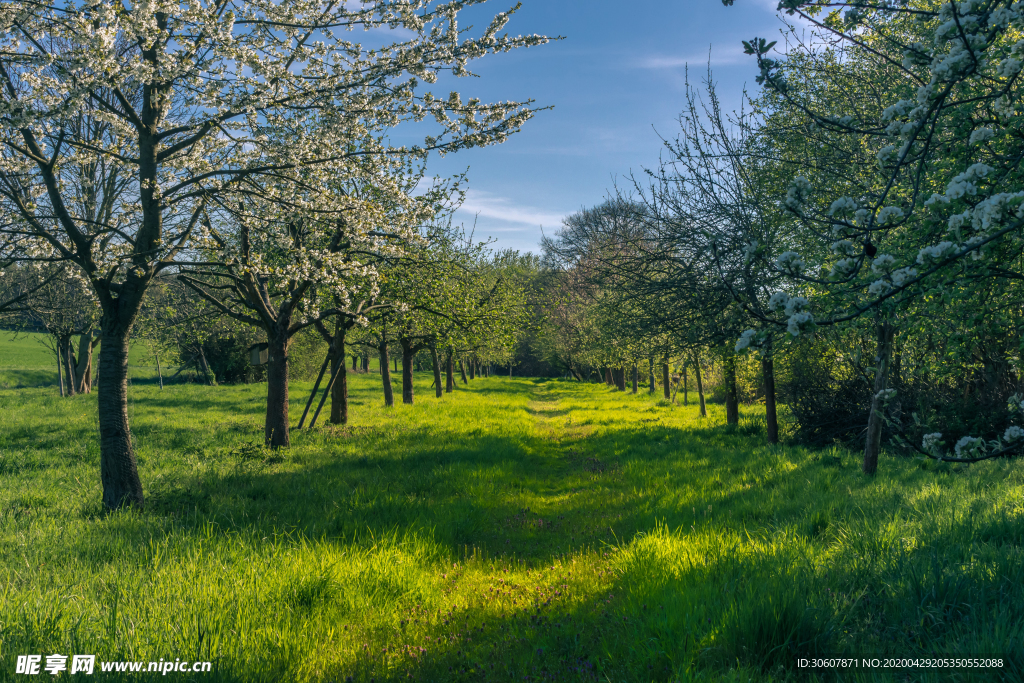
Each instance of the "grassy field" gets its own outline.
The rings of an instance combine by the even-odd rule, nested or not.
[[[17,388],[58,386],[57,366],[55,354],[45,345],[49,335],[33,332],[15,332],[7,330],[0,330],[0,390]],[[135,343],[129,352],[129,373],[132,380],[146,382],[156,381],[157,374],[154,357],[146,343]],[[176,369],[164,367],[166,377]],[[94,353],[98,356],[99,346]],[[75,337],[76,351],[78,341]]]
[[[987,462],[966,469],[885,457],[874,480],[860,474],[855,453],[763,446],[757,408],[746,409],[739,429],[728,429],[717,405],[703,421],[694,408],[614,392],[602,385],[506,378],[479,379],[438,401],[428,390],[430,377],[417,375],[417,405],[384,410],[376,374],[352,377],[352,425],[294,433],[290,451],[270,454],[260,446],[265,386],[133,385],[130,406],[147,503],[144,513],[101,514],[94,395],[61,400],[49,389],[0,390],[0,680],[31,680],[12,674],[18,653],[89,653],[101,660],[211,660],[214,671],[204,674],[102,674],[103,681],[183,680],[245,682],[493,681],[930,680],[1021,680],[1024,663],[1024,469],[1015,463]],[[1005,661],[1001,670],[839,671],[812,673],[796,661],[816,654],[900,657],[994,655]],[[305,384],[293,386],[293,423],[298,421]]]

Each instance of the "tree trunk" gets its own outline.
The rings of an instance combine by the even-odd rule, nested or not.
[[[214,386],[217,384],[215,374],[212,373],[209,367],[204,351],[203,345],[201,343],[198,347],[198,355],[202,371],[209,385]]]
[[[460,359],[460,367],[461,379],[464,384],[468,384],[467,376],[466,372],[465,361],[464,359]]]
[[[352,370],[353,372],[357,371],[358,357],[359,359],[358,355],[353,355],[352,358]]]
[[[655,365],[653,356],[649,358],[649,383],[650,381],[649,394],[654,395],[656,391]]]
[[[100,471],[103,490],[103,504],[108,509],[116,509],[128,506],[141,509],[145,502],[132,441],[128,417],[127,399],[129,331],[105,314],[101,323],[103,334],[100,350],[99,377],[97,402],[100,434]]]
[[[725,359],[724,365],[724,369],[726,388],[726,403],[727,425],[738,425],[738,396],[736,374],[736,357],[734,353],[729,352]]]
[[[413,375],[413,364],[415,352],[412,348],[411,340],[401,338],[400,343],[402,347],[402,395],[404,404],[413,404],[414,400]]]
[[[289,378],[288,355],[290,343],[287,333],[290,320],[279,320],[272,333],[268,329],[268,349],[269,353],[267,375],[268,393],[265,426],[265,442],[273,448],[290,447],[289,420],[289,389],[288,384]],[[201,355],[200,360],[205,364]]]
[[[637,394],[638,390],[638,367],[635,362],[632,367],[632,394]]]
[[[393,359],[394,367],[394,372],[398,373],[398,358],[394,358],[396,359]]]
[[[663,391],[665,399],[671,399],[670,380],[670,374],[669,365],[666,360],[662,365]]]
[[[432,367],[434,379],[435,395],[438,399],[442,397],[443,391],[441,381],[441,371],[436,348],[432,343],[430,349],[432,363]]]
[[[369,355],[365,352],[361,357],[361,368],[364,373],[368,373],[369,369]]]
[[[155,354],[156,363],[158,374],[159,386],[162,391],[164,387],[162,376],[162,371],[159,358],[159,351],[156,349]],[[91,357],[90,360],[91,363]]]
[[[58,380],[60,396],[65,398],[65,389],[63,365],[64,366],[61,348],[60,344],[58,340],[55,346],[58,368]]]
[[[772,359],[770,341],[765,348],[765,354],[762,358],[762,368],[765,390],[766,420],[767,437],[770,444],[779,444],[779,437],[773,357]]]
[[[887,388],[893,337],[893,327],[888,321],[884,321],[877,325],[877,348],[875,360],[876,373],[875,371],[874,391],[868,423],[863,464],[863,471],[867,474],[874,474],[877,469],[877,463],[880,450],[882,429],[884,420],[884,400],[881,395]]]
[[[605,381],[606,385],[610,386],[614,386],[614,380],[612,374],[611,368],[606,368],[604,374]]]
[[[686,363],[684,361],[682,369],[682,381],[683,385],[684,397],[683,405],[688,407],[688,372]]]
[[[333,352],[332,365],[332,373],[338,373],[331,388],[331,411],[330,424],[346,425],[348,421],[348,394],[345,343],[347,328],[340,318],[335,323],[336,327],[332,347]],[[355,365],[355,355],[352,363]]]
[[[446,376],[446,380],[445,393],[452,393],[455,387],[454,372],[454,363],[453,354],[449,352],[446,357],[446,364],[445,368]]]
[[[393,407],[394,403],[393,391],[391,382],[387,342],[382,342],[378,349],[381,361],[381,372],[385,404],[386,407]]]
[[[697,386],[699,402],[700,414],[701,417],[707,417],[706,405],[703,385],[699,358],[695,358],[694,362],[695,378]]]
[[[476,362],[472,358],[469,362],[469,367],[468,371],[469,375],[469,379],[471,380],[475,379],[475,372]]]
[[[76,394],[75,367],[75,360],[72,348],[71,335],[67,334],[58,336],[59,357],[62,363],[63,384],[65,388],[65,396],[73,396]]]
[[[75,391],[78,393],[91,393],[91,372],[93,356],[93,349],[95,342],[91,331],[87,333],[80,335],[79,342],[79,350],[77,362],[74,373],[75,377]],[[158,373],[162,387],[162,377],[158,366]]]
[[[624,392],[626,391],[625,374],[625,368],[619,367],[616,372],[617,387],[619,391]]]

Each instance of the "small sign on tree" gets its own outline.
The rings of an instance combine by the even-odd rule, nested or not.
[[[258,343],[251,346],[249,350],[250,356],[250,364],[256,366],[267,364],[269,359],[269,345],[266,343]]]

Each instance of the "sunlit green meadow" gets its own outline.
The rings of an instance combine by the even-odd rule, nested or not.
[[[0,390],[0,680],[30,680],[13,674],[18,653],[90,653],[102,660],[211,660],[214,671],[204,674],[97,674],[98,680],[295,681],[528,681],[855,680],[1020,680],[1024,669],[1024,469],[1012,462],[923,468],[918,461],[887,457],[874,480],[860,474],[856,453],[764,446],[758,406],[745,407],[739,429],[726,428],[723,409],[711,405],[709,418],[650,396],[619,394],[602,385],[498,377],[478,380],[436,400],[427,373],[417,375],[416,405],[384,409],[377,374],[352,376],[352,425],[293,432],[291,450],[275,454],[260,447],[265,386],[134,385],[129,403],[148,507],[142,513],[101,514],[94,395],[60,399],[52,388]],[[884,672],[859,669],[815,673],[797,666],[798,658],[825,655],[995,655],[1005,661],[1003,670]],[[292,422],[297,424],[309,385],[292,385]]]

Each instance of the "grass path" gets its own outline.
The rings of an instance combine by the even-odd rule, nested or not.
[[[1024,665],[1024,468],[1013,462],[937,468],[889,456],[873,480],[860,474],[855,453],[763,445],[757,407],[745,408],[740,428],[727,428],[717,405],[703,421],[694,409],[591,385],[513,378],[479,379],[438,400],[427,389],[431,378],[417,375],[417,404],[384,409],[376,374],[351,377],[352,425],[295,432],[291,450],[272,454],[260,446],[264,386],[132,386],[130,405],[147,510],[104,515],[100,510],[94,396],[61,400],[46,389],[0,390],[0,681],[10,680],[18,653],[93,653],[103,660],[210,659],[215,671],[201,676],[105,675],[101,680],[338,683],[345,681],[583,681],[808,680],[795,660],[812,654],[999,655],[1008,663],[1000,671],[886,673],[849,671],[840,680],[1020,680]],[[297,423],[306,384],[293,386],[292,421]]]

